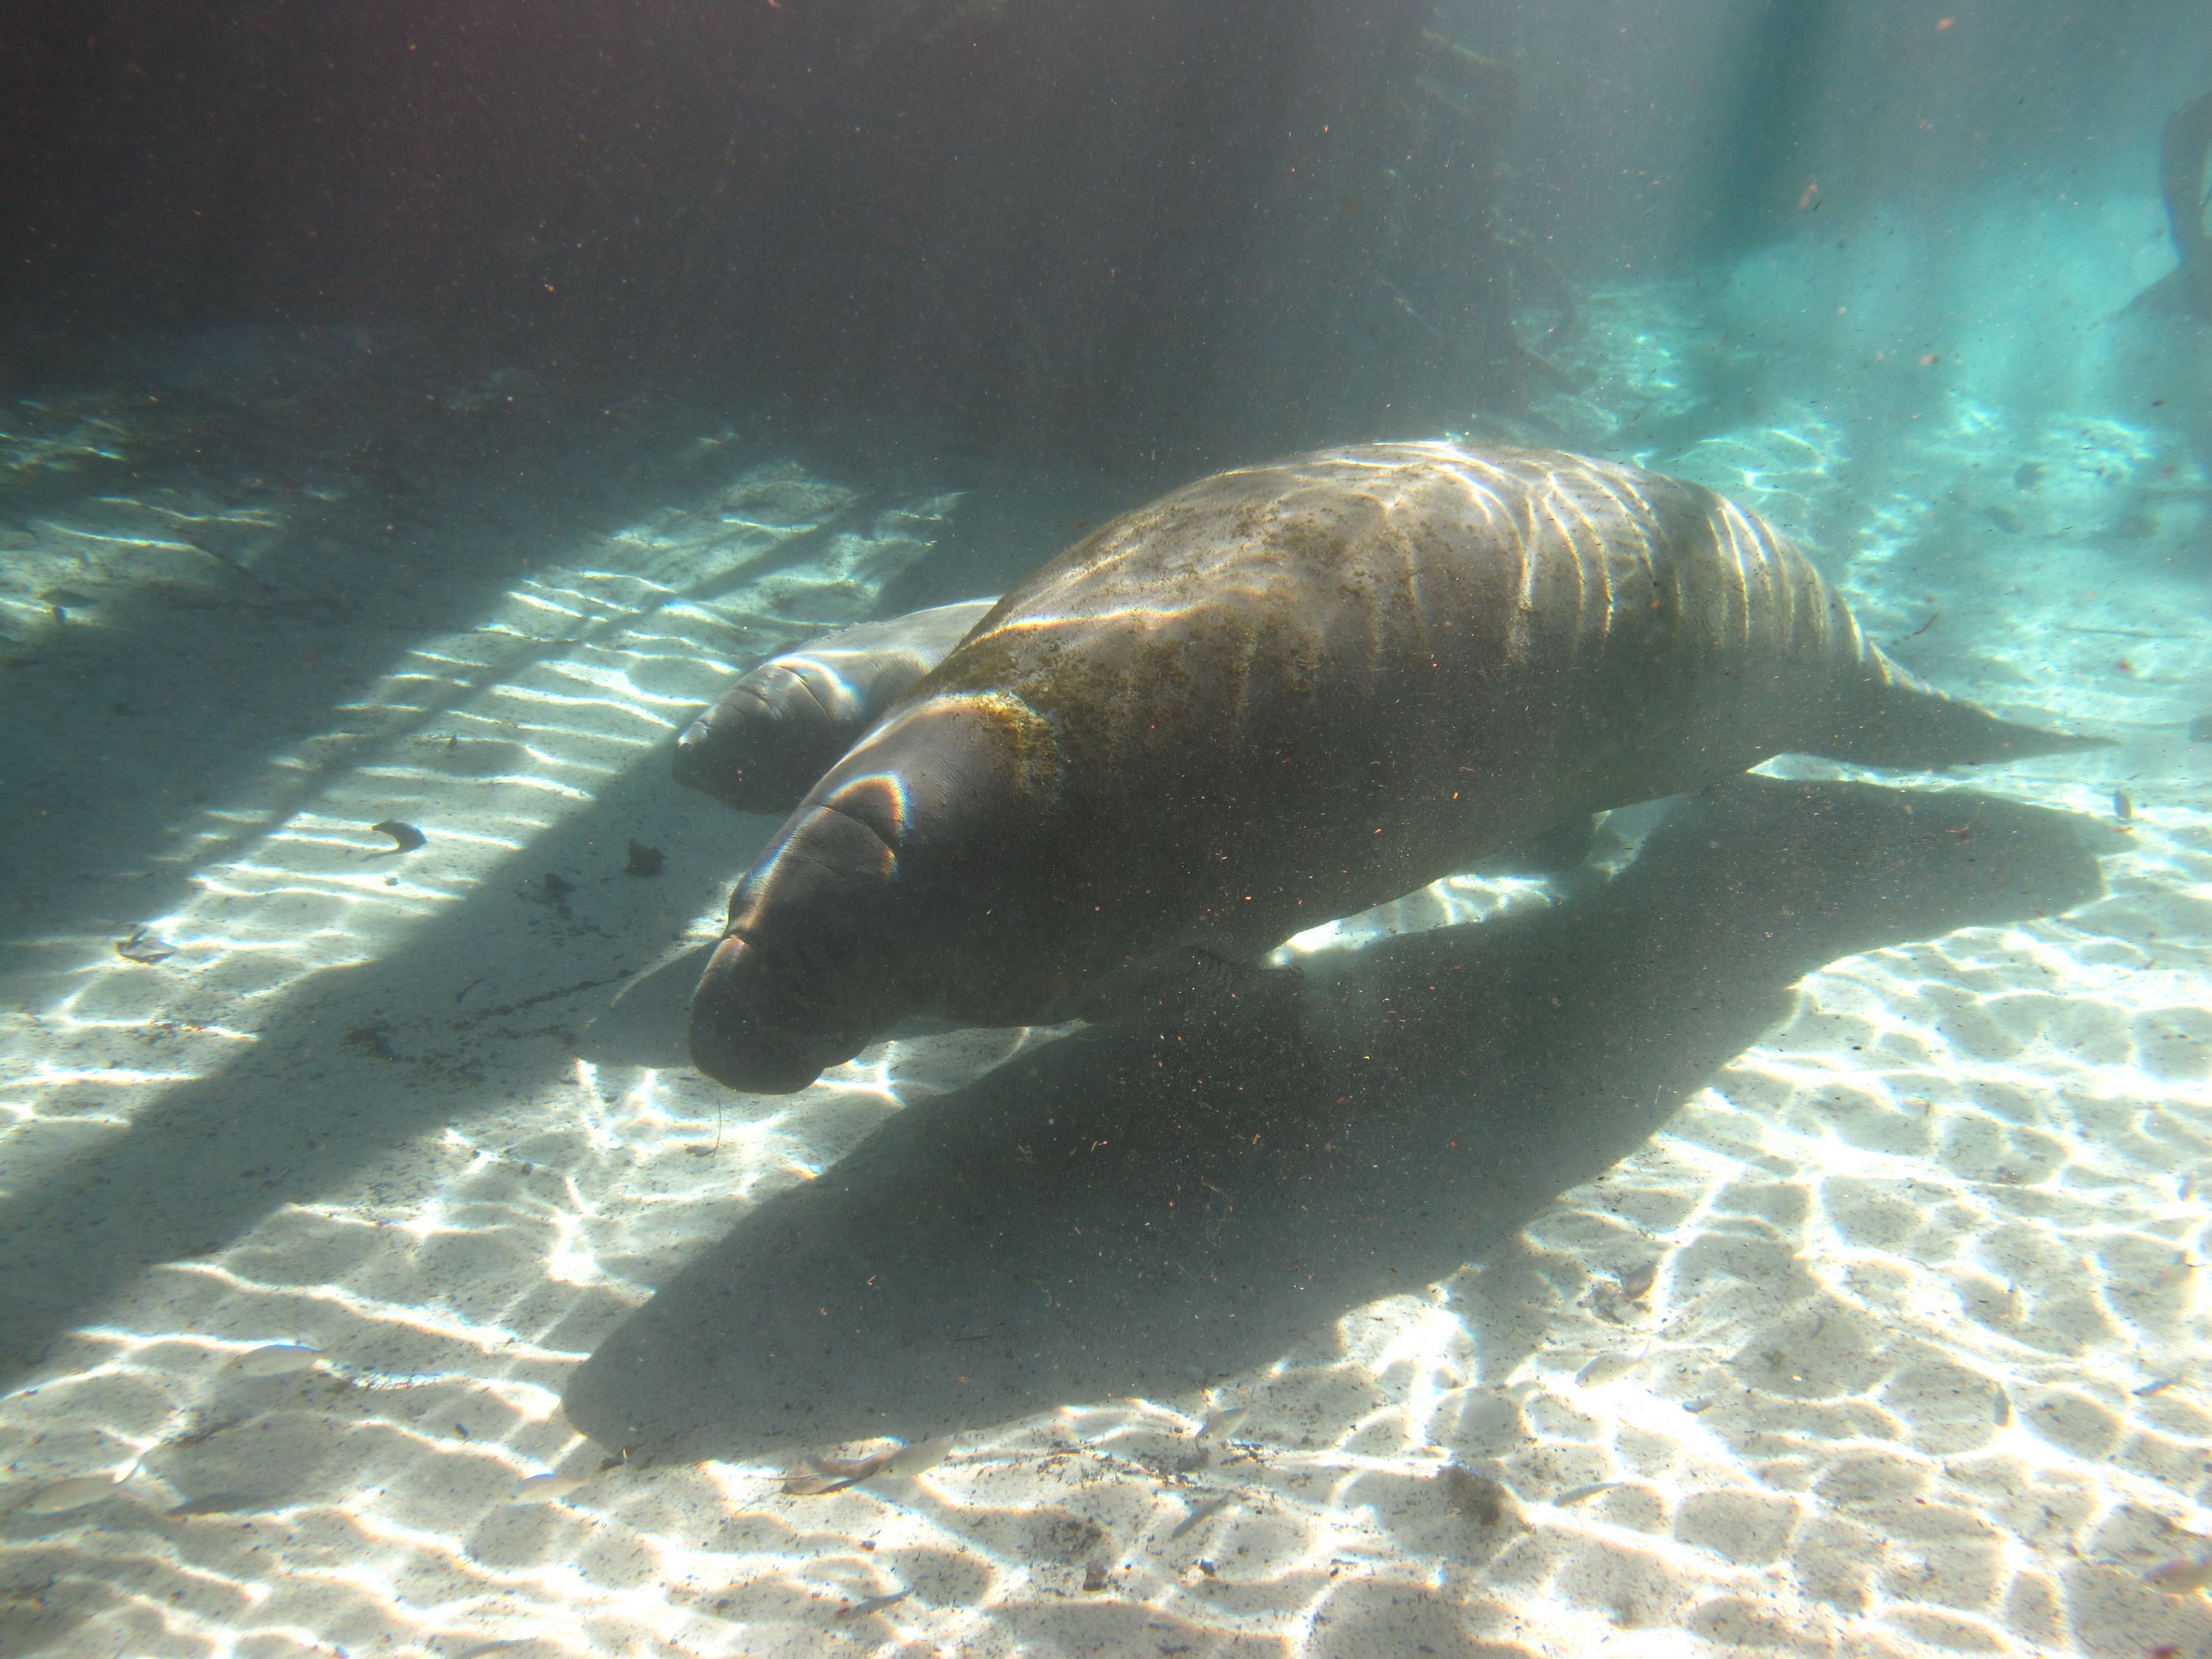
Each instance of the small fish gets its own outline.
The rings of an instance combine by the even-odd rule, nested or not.
[[[663,851],[631,840],[628,843],[628,856],[624,872],[628,875],[644,878],[658,877],[664,872],[665,856]]]
[[[2177,1377],[2166,1377],[2158,1379],[2135,1389],[2131,1392],[2135,1397],[2146,1398],[2156,1395],[2174,1386],[2180,1379]]]
[[[1083,1591],[1088,1595],[1105,1591],[1110,1584],[1108,1565],[1103,1559],[1093,1559],[1086,1564],[1082,1586]]]
[[[1586,1364],[1576,1375],[1575,1381],[1579,1386],[1599,1387],[1615,1380],[1626,1374],[1640,1363],[1638,1357],[1624,1353],[1610,1352],[1597,1356]]]
[[[2008,1395],[2002,1386],[1996,1386],[1994,1390],[1991,1407],[1991,1419],[1995,1427],[2004,1428],[2011,1423],[2012,1411]]]
[[[283,1506],[289,1499],[227,1492],[221,1492],[183,1502],[163,1511],[164,1516],[170,1518],[188,1518],[202,1516],[241,1514],[273,1510]]]
[[[2114,791],[2112,799],[2112,810],[2116,823],[2124,825],[2131,823],[2135,815],[2133,801],[2127,791],[2122,789]]]
[[[1658,1263],[1655,1261],[1640,1265],[1621,1276],[1619,1283],[1620,1293],[1626,1300],[1640,1301],[1650,1293],[1656,1282]]]
[[[2143,1574],[2145,1583],[2167,1594],[2179,1595],[2192,1594],[2212,1583],[2212,1558],[2197,1560],[2179,1559],[2166,1563]]]
[[[841,1458],[828,1456],[809,1456],[806,1461],[810,1468],[817,1474],[832,1478],[862,1479],[889,1467],[900,1448],[854,1458]]]
[[[1168,1542],[1178,1540],[1235,1501],[1235,1493],[1224,1493],[1194,1505],[1183,1519],[1168,1534]]]
[[[77,590],[63,586],[46,590],[40,593],[40,598],[58,611],[68,609],[87,607],[97,603],[94,598]]]
[[[1567,1507],[1584,1501],[1626,1484],[1620,1481],[1607,1481],[1577,1486],[1559,1494],[1550,1500],[1554,1507]]]
[[[1236,1432],[1249,1415],[1249,1407],[1237,1407],[1218,1410],[1208,1415],[1202,1422],[1194,1437],[1202,1440],[1212,1438],[1225,1438]]]
[[[58,1515],[88,1506],[119,1494],[119,1482],[106,1477],[82,1477],[65,1480],[40,1488],[21,1508],[19,1513],[37,1516]]]
[[[2212,742],[2212,714],[2205,714],[2194,718],[2187,729],[2187,736],[2191,742]]]
[[[173,947],[167,946],[153,936],[149,927],[142,926],[134,930],[128,937],[114,943],[117,954],[130,961],[146,965],[152,965],[166,959],[175,953]]]
[[[403,853],[416,849],[426,844],[427,838],[422,831],[412,825],[396,819],[386,819],[371,826],[371,832],[388,836],[396,843],[390,852]]]
[[[907,1589],[896,1592],[872,1596],[839,1609],[832,1616],[835,1620],[854,1619],[868,1616],[907,1598],[912,1592]]]
[[[813,1474],[795,1474],[786,1480],[781,1490],[786,1496],[817,1496],[841,1491],[888,1469],[904,1448],[897,1448],[858,1458],[808,1457],[806,1461]]]
[[[587,1484],[587,1477],[549,1473],[520,1479],[514,1485],[507,1501],[511,1504],[526,1504],[556,1502]]]
[[[306,1345],[283,1343],[264,1346],[246,1352],[233,1362],[230,1369],[235,1376],[251,1378],[267,1378],[292,1373],[311,1368],[318,1356],[318,1351]]]
[[[894,1474],[908,1476],[924,1472],[942,1463],[952,1448],[953,1441],[951,1437],[941,1437],[916,1443],[894,1450],[885,1468]]]

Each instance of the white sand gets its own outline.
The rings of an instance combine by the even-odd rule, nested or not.
[[[170,838],[83,905],[85,925],[14,941],[0,1024],[11,1304],[53,1329],[42,1364],[0,1403],[0,1643],[18,1654],[1095,1654],[1530,1655],[2198,1653],[2212,1646],[2212,1608],[2190,1583],[2145,1575],[2212,1554],[2212,1369],[2203,1184],[2212,1177],[2212,750],[2182,735],[2208,704],[2204,474],[2183,450],[2085,414],[2004,419],[1965,398],[1881,445],[1802,403],[1668,459],[1814,537],[1872,630],[1917,665],[1953,690],[2120,738],[2117,751],[1917,781],[1919,849],[1963,833],[1961,787],[2084,817],[2106,891],[2062,913],[1916,933],[1813,968],[1662,1129],[1553,1199],[1531,1158],[1480,1171],[1504,1226],[1455,1210],[1470,1247],[1449,1271],[1342,1276],[1364,1220],[1426,1201],[1422,1179],[1330,1188],[1344,1212],[1264,1218],[1289,1267],[1272,1287],[1201,1283],[1202,1249],[1128,1290],[1130,1328],[1164,1382],[1147,1397],[1011,1396],[901,1315],[837,1335],[831,1371],[884,1379],[903,1421],[960,1428],[945,1463],[815,1498],[780,1494],[796,1452],[646,1468],[577,1437],[558,1409],[571,1370],[679,1266],[900,1119],[1051,1034],[972,1033],[896,1042],[787,1100],[730,1096],[673,1063],[680,962],[606,1011],[626,980],[712,933],[726,887],[764,829],[665,783],[665,739],[737,666],[866,611],[949,502],[865,515],[758,582],[746,565],[847,504],[835,489],[771,466],[616,539],[551,555],[475,627],[397,647],[384,678],[270,753],[258,784],[178,811]],[[1540,889],[1467,883],[1400,908],[1400,927],[1544,911]],[[76,556],[65,525],[16,558],[11,629],[33,630]],[[1345,988],[1342,1037],[1401,1042],[1339,949],[1373,923],[1300,942]],[[1753,942],[1724,933],[1685,956],[1719,999],[1774,988],[1731,978]],[[159,568],[158,535],[109,525],[111,570]],[[1718,899],[1734,852],[1682,903],[1678,946]],[[187,901],[142,916],[131,890],[186,873]],[[118,957],[123,915],[172,956],[147,966]],[[958,1315],[988,1334],[1018,1315],[981,1293]],[[667,853],[659,878],[623,873],[629,839]],[[393,854],[369,823],[417,824],[427,845]],[[1077,1355],[1068,1375],[1111,1376],[1123,1354]],[[1249,1414],[1203,1443],[1200,1419],[1232,1405]]]

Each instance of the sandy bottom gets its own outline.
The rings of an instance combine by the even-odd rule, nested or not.
[[[1951,690],[2118,738],[2119,749],[1954,777],[1872,780],[1792,760],[1707,801],[1617,826],[1618,881],[1588,893],[1469,878],[1294,944],[1310,990],[1160,1066],[1147,1033],[947,1033],[895,1041],[789,1099],[729,1095],[682,1066],[680,1003],[727,885],[765,830],[665,782],[667,739],[738,666],[867,610],[956,503],[869,501],[775,463],[732,465],[726,486],[545,556],[465,626],[393,641],[343,707],[290,707],[290,664],[265,661],[265,762],[164,807],[161,830],[14,929],[0,1008],[11,1389],[0,1401],[0,1650],[19,1655],[1205,1655],[2193,1654],[2211,1650],[2212,1263],[2212,749],[2185,738],[2208,681],[2203,477],[2185,459],[2106,421],[1960,415],[1866,459],[1810,404],[1661,458],[1816,538],[1873,633]],[[9,631],[95,628],[115,587],[222,583],[179,528],[248,534],[268,503],[105,499],[41,516],[10,558]],[[942,1461],[808,1496],[783,1490],[805,1455],[852,1456],[942,1435]],[[159,759],[159,731],[80,771],[74,787],[124,795]],[[611,1343],[586,1406],[562,1403],[585,1357]]]

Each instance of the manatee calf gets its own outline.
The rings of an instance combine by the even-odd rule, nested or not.
[[[1163,952],[1192,947],[1250,960],[1294,933],[1405,893],[1572,817],[1702,787],[1790,750],[1883,767],[1966,764],[2090,746],[1945,697],[1880,653],[1808,562],[1763,520],[1705,489],[1632,467],[1555,453],[1410,442],[1329,451],[1206,478],[1110,522],[1029,576],[815,785],[732,895],[727,928],[693,999],[689,1042],[696,1066],[733,1088],[794,1091],[902,1019],[927,1014],[984,1026],[1050,1021]]]
[[[830,633],[762,664],[744,675],[680,734],[672,762],[676,781],[744,811],[787,814],[813,784],[885,710],[940,661],[994,603],[987,599],[939,606]]]

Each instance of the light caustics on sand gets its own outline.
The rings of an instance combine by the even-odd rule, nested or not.
[[[610,1310],[757,1198],[826,1169],[860,1132],[916,1097],[894,1055],[873,1051],[814,1096],[759,1110],[572,1058],[478,1121],[422,1135],[351,1188],[277,1209],[227,1251],[156,1270],[136,1313],[75,1333],[79,1364],[3,1402],[14,1580],[76,1587],[87,1641],[210,1654],[382,1641],[442,1656],[816,1650],[844,1640],[945,1651],[1248,1643],[1330,1649],[1346,1632],[1567,1655],[1768,1649],[2037,1651],[2199,1642],[2212,1628],[2194,1566],[2211,1549],[2201,1447],[2211,1426],[2200,1179],[2212,1180],[2200,908],[2212,897],[2212,805],[2191,787],[2137,785],[2136,821],[2091,907],[1844,957],[1808,975],[1782,1028],[1737,1057],[1654,1139],[1476,1264],[1320,1322],[1293,1349],[1172,1397],[1081,1401],[969,1434],[935,1468],[787,1496],[804,1459],[644,1469],[577,1438],[555,1410],[562,1382]],[[104,958],[107,939],[58,942],[73,1079],[39,1088],[112,1091],[104,1137],[147,1101],[242,1052],[320,969],[380,952],[439,921],[709,690],[672,691],[692,621],[661,599],[602,611],[583,578],[544,580],[489,648],[447,640],[403,665],[412,721],[458,687],[430,736],[312,740],[270,775],[270,792],[210,815],[206,897],[153,930],[179,953],[153,968]],[[1484,919],[1545,902],[1538,883],[1459,878],[1285,947],[1317,969],[1364,939]],[[172,1058],[101,1067],[101,1033],[175,1025]],[[2108,818],[2095,788],[1995,775],[1979,786]],[[1838,476],[1774,441],[1768,481],[1826,501]],[[2122,717],[2157,687],[2069,677],[2090,713]],[[397,855],[366,826],[387,817],[422,826],[427,847]],[[438,821],[444,787],[485,797],[466,827]],[[884,1455],[888,1442],[813,1449],[834,1468]],[[175,994],[225,974],[233,1014]],[[590,633],[519,671],[500,653]],[[985,1059],[1034,1040],[1012,1032],[979,1040]]]
[[[69,1133],[94,1121],[121,1125],[172,1085],[218,1068],[314,975],[374,961],[399,947],[413,931],[468,898],[665,738],[727,675],[716,653],[741,620],[771,641],[789,635],[792,622],[691,605],[678,590],[641,574],[583,566],[526,578],[478,627],[415,645],[365,696],[336,710],[333,727],[270,755],[252,795],[211,803],[179,829],[154,867],[185,871],[198,893],[167,915],[145,918],[126,957],[105,937],[46,940],[48,966],[24,992],[40,1007],[36,1030],[24,1033],[29,1067],[3,1091],[16,1127],[43,1127],[44,1103],[67,1089]],[[711,560],[669,573],[696,580],[739,568],[807,526],[799,523],[744,538],[718,528]],[[118,1066],[95,1059],[116,1034],[158,1029],[182,1039],[167,1052],[186,1063],[161,1069]],[[421,832],[428,844],[404,851],[369,826],[390,820]],[[100,1088],[96,1107],[73,1084]]]

